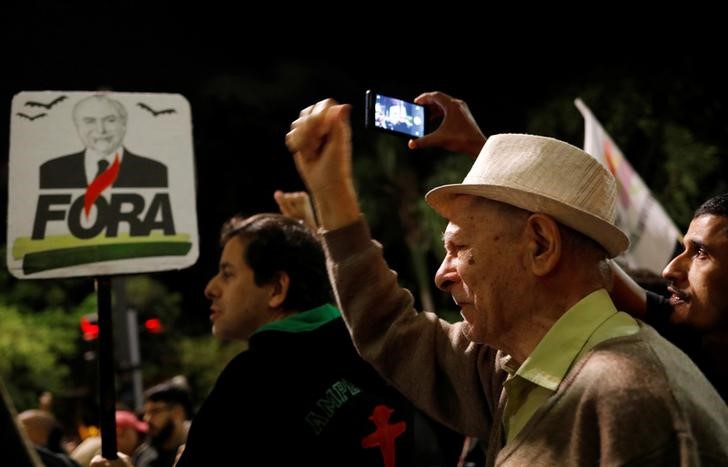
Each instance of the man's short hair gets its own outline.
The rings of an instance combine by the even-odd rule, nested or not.
[[[78,101],[74,106],[72,112],[72,117],[74,122],[78,122],[77,121],[78,108],[84,103],[92,99],[109,101],[108,102],[115,108],[119,115],[122,120],[126,123],[127,121],[127,113],[126,109],[123,104],[119,101],[115,99],[109,97],[105,95],[92,95],[84,98]]]
[[[151,402],[163,402],[172,405],[179,405],[185,410],[186,419],[191,419],[193,415],[193,408],[189,386],[173,381],[166,381],[153,386],[146,390],[144,394],[145,400]]]
[[[232,237],[237,237],[246,242],[247,246],[243,259],[253,271],[255,283],[259,286],[271,282],[281,272],[287,273],[290,279],[288,294],[282,305],[288,311],[304,311],[333,301],[332,291],[328,276],[323,249],[317,237],[301,222],[279,214],[264,214],[255,215],[247,218],[236,216],[227,221],[222,228],[220,241],[223,247]]]
[[[605,248],[593,239],[590,237],[574,229],[560,223],[559,226],[565,248],[578,252],[581,254],[588,251],[592,252],[596,260],[603,260],[608,259],[609,255]]]
[[[710,215],[728,217],[728,193],[724,193],[713,197],[704,202],[695,212],[693,218],[696,218],[705,215]]]

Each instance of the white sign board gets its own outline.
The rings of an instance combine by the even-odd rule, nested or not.
[[[116,93],[45,91],[17,93],[12,100],[9,163],[9,185],[7,265],[13,276],[26,279],[120,274],[178,269],[193,265],[198,256],[198,242],[190,104],[180,94]]]

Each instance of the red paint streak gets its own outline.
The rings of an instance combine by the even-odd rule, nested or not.
[[[88,218],[91,207],[103,191],[114,183],[118,175],[120,163],[119,162],[119,155],[117,153],[111,166],[92,181],[87,188],[84,197],[84,213],[87,219]]]

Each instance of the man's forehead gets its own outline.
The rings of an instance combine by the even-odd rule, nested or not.
[[[728,217],[708,214],[697,217],[692,220],[689,226],[688,231],[685,236],[686,240],[698,240],[703,242],[722,243],[728,245]]]
[[[226,241],[224,245],[223,250],[229,250],[227,251],[235,250],[239,250],[237,251],[243,250],[246,246],[248,242],[242,238],[238,235],[233,235]]]
[[[220,259],[220,265],[226,264],[236,264],[241,262],[244,254],[247,243],[237,236],[233,236],[225,243]]]
[[[79,114],[84,114],[82,115],[91,114],[98,114],[100,113],[114,115],[119,115],[119,112],[115,105],[109,100],[99,100],[93,99],[88,101],[80,103],[77,110]]]
[[[448,221],[448,230],[452,224],[453,229],[462,227],[469,224],[496,221],[500,216],[500,210],[503,206],[499,203],[485,198],[465,194],[454,196],[445,214]]]
[[[161,400],[153,401],[149,400],[144,403],[144,405],[145,409],[154,408],[162,406],[166,406],[169,402]]]

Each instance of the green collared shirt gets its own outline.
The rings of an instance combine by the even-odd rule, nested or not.
[[[256,330],[253,334],[265,331],[272,330],[291,332],[305,332],[313,330],[341,316],[340,312],[337,308],[330,304],[323,305],[306,311],[293,314],[283,319],[267,323]]]
[[[509,375],[505,383],[505,388],[508,399],[503,418],[508,443],[516,436],[540,406],[554,393],[572,365],[582,355],[599,343],[611,338],[629,335],[639,332],[639,325],[631,316],[616,309],[606,290],[600,289],[583,298],[558,319],[519,368],[510,358],[506,357],[500,362]]]

